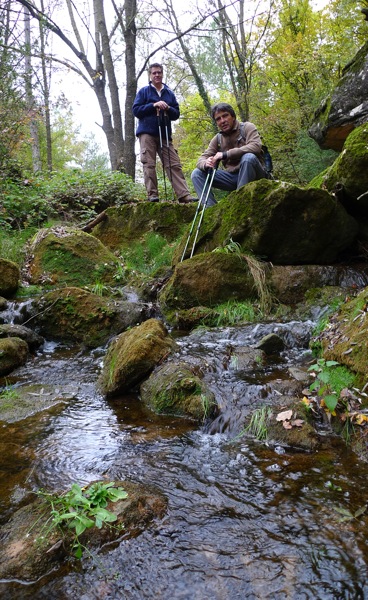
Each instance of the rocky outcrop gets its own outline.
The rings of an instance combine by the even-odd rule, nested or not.
[[[70,287],[49,292],[34,302],[32,322],[46,338],[79,343],[91,348],[97,347],[106,343],[117,334],[147,318],[147,307],[140,303],[132,303],[127,301],[104,298],[82,289]]]
[[[214,415],[217,405],[214,395],[207,387],[204,381],[197,374],[196,376],[190,366],[183,363],[178,364],[174,362],[158,367],[140,387],[141,399],[151,410],[158,414],[164,414],[190,418],[200,422]]]
[[[130,247],[133,242],[138,242],[148,233],[152,232],[160,235],[169,242],[177,239],[185,227],[193,218],[195,210],[195,205],[183,205],[164,202],[157,203],[141,202],[140,203],[106,209],[105,214],[106,218],[93,229],[93,233],[108,249],[115,250]]]
[[[368,42],[366,42],[353,59],[344,69],[343,75],[330,98],[324,101],[315,114],[314,122],[309,131],[310,136],[318,143],[321,148],[341,151],[346,138],[354,128],[368,121]]]
[[[336,198],[323,189],[304,189],[284,182],[265,180],[250,183],[233,192],[223,201],[205,211],[194,254],[210,251],[227,245],[231,240],[240,244],[244,253],[250,253],[278,265],[317,264],[328,264],[336,261],[340,253],[351,245],[356,238],[358,226],[354,218],[350,216]],[[175,256],[175,263],[179,262],[188,236],[184,236]]]
[[[15,294],[17,290],[19,285],[20,275],[20,270],[17,264],[9,260],[4,259],[0,257],[0,296],[5,296],[3,297],[8,298]]]
[[[131,389],[143,381],[164,358],[169,355],[175,345],[174,341],[169,335],[164,325],[158,319],[149,319],[140,325],[125,332],[112,341],[105,356],[103,367],[99,379],[99,386],[103,394],[108,398]]]
[[[344,145],[343,150],[331,167],[311,181],[310,187],[322,187],[333,193],[337,197],[348,213],[358,218],[362,216],[368,219],[368,123],[358,127],[349,135]]]
[[[27,262],[30,280],[32,284],[65,285],[81,287],[88,285],[100,284],[110,286],[115,286],[119,283],[124,283],[123,275],[120,262],[101,242],[94,237],[75,228],[59,227],[49,230],[40,230],[33,240],[30,248]]]

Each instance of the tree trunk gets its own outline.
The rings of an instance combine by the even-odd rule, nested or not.
[[[95,21],[97,26],[98,35],[100,36],[101,48],[108,80],[112,110],[113,129],[114,141],[114,149],[115,159],[112,165],[113,170],[121,169],[123,164],[124,148],[124,142],[119,94],[119,90],[116,77],[115,70],[112,58],[109,38],[107,30],[103,4],[103,0],[94,0]]]
[[[37,116],[38,112],[32,89],[32,75],[31,52],[30,18],[30,14],[27,8],[24,8],[24,20],[25,42],[26,51],[25,52],[25,71],[24,75],[26,95],[26,99],[29,118],[30,133],[32,156],[33,172],[39,172],[42,168],[39,141]]]
[[[135,166],[136,162],[135,149],[135,128],[134,117],[132,111],[132,107],[137,91],[136,64],[136,25],[135,21],[137,8],[136,0],[126,0],[124,5],[125,9],[125,27],[123,32],[125,43],[125,58],[126,80],[125,117],[125,145],[123,163],[123,170],[135,180]]]
[[[49,81],[47,74],[47,70],[45,56],[45,31],[42,21],[39,22],[40,38],[41,62],[43,85],[44,112],[46,135],[47,161],[47,166],[50,173],[53,169],[52,156],[52,148],[51,129],[50,106]],[[44,2],[41,0],[41,8],[44,12]]]

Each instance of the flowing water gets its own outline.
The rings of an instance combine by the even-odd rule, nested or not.
[[[51,384],[70,391],[70,398],[63,403],[17,422],[0,424],[0,493],[1,523],[5,522],[17,507],[25,490],[43,488],[53,491],[67,489],[74,481],[83,484],[105,477],[111,480],[127,480],[153,485],[168,498],[168,509],[165,516],[132,537],[123,538],[120,544],[102,551],[93,560],[87,557],[72,568],[63,567],[36,581],[0,580],[0,598],[101,600],[106,599],[149,600],[361,599],[368,598],[367,515],[342,520],[341,508],[353,513],[367,503],[368,465],[359,462],[340,440],[334,440],[329,449],[310,454],[262,444],[240,435],[248,409],[272,402],[294,367],[305,369],[310,357],[306,347],[313,323],[273,324],[195,332],[178,338],[178,356],[205,364],[205,376],[221,407],[221,412],[213,422],[197,427],[188,421],[171,417],[156,416],[141,406],[138,397],[133,394],[107,401],[99,395],[95,385],[104,350],[86,351],[48,343],[24,366],[7,378],[7,382],[20,386],[30,383]],[[286,349],[280,357],[271,359],[258,373],[242,371],[228,357],[234,349],[252,344],[271,331],[276,331],[285,341]]]

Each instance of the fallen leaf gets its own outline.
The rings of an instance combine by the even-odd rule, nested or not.
[[[292,425],[291,425],[290,421],[285,420],[282,424],[284,428],[288,430],[291,429],[292,429]]]
[[[299,419],[295,419],[297,420],[291,421],[291,425],[293,426],[300,427],[303,425],[304,421],[305,420]]]
[[[291,419],[292,417],[293,412],[292,410],[289,410],[281,412],[276,416],[276,420],[279,421],[286,421]]]

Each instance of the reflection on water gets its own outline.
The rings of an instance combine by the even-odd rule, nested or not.
[[[169,498],[167,515],[136,537],[123,540],[119,546],[100,553],[97,562],[86,558],[76,571],[54,573],[37,583],[0,582],[1,598],[7,598],[169,600],[302,599],[362,599],[368,597],[367,516],[342,521],[340,509],[355,511],[367,503],[367,469],[338,441],[330,450],[314,454],[294,453],[235,438],[236,423],[232,423],[220,433],[208,434],[205,427],[195,430],[190,422],[169,417],[157,417],[140,405],[138,397],[132,394],[107,403],[94,388],[102,351],[84,353],[57,346],[53,352],[40,353],[16,374],[19,385],[31,382],[77,386],[76,396],[67,403],[0,428],[0,498],[3,523],[16,508],[22,493],[41,486],[51,490],[66,489],[74,480],[84,484],[97,478],[125,479],[154,485]],[[251,383],[237,373],[223,368],[223,357],[229,345],[245,345],[244,336],[251,336],[251,332],[229,331],[200,336],[205,350],[195,335],[180,339],[183,354],[197,354],[211,366],[210,383],[222,400],[224,409],[240,416],[247,405],[269,399],[271,394],[269,380],[284,378],[289,362],[303,363],[305,351],[302,346],[283,357],[283,363],[267,364],[267,372]]]

